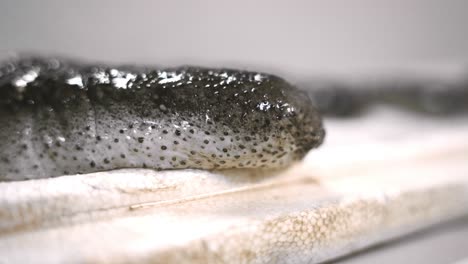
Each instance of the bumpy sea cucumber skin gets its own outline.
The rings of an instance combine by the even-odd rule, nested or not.
[[[321,118],[306,95],[280,78],[268,74],[234,70],[187,67],[164,69],[117,67],[83,64],[70,61],[47,58],[30,58],[3,63],[0,68],[0,180],[21,180],[133,167],[145,167],[157,169],[180,169],[187,168],[210,169],[280,167],[302,158],[309,150],[320,145],[324,136]]]

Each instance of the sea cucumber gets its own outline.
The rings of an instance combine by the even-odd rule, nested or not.
[[[164,69],[145,67],[115,67],[89,64],[54,58],[25,58],[3,63],[0,68],[0,180],[6,181],[42,178],[123,168],[184,169],[184,168],[209,169],[280,167],[302,158],[309,150],[321,144],[325,134],[322,124],[321,117],[306,94],[280,78],[270,74],[226,69],[212,69],[188,66]]]

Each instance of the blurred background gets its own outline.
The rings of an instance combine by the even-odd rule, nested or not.
[[[466,29],[468,2],[461,0],[436,1],[432,0],[410,0],[377,1],[369,0],[341,1],[270,1],[266,0],[250,1],[224,1],[214,0],[192,1],[94,1],[90,0],[72,1],[13,1],[3,0],[0,4],[0,52],[5,57],[14,52],[35,52],[64,55],[95,61],[165,65],[193,64],[211,66],[227,66],[275,72],[280,72],[292,81],[314,75],[325,75],[371,74],[375,71],[384,72],[395,68],[410,67],[420,69],[452,72],[460,68],[468,59],[468,34]]]
[[[95,1],[91,0],[69,1],[42,1],[2,0],[0,4],[0,58],[26,53],[66,56],[82,60],[126,64],[146,64],[168,66],[187,64],[218,67],[230,67],[278,73],[294,83],[303,83],[315,76],[337,79],[370,78],[383,74],[402,72],[413,74],[434,75],[450,78],[464,74],[468,60],[468,1],[460,0],[404,0],[382,1],[368,0],[340,1],[336,0],[320,1],[309,0],[297,1],[246,0],[236,1],[205,0],[201,1]],[[385,259],[390,261],[405,260],[405,256],[425,257],[414,261],[441,263],[448,259],[453,259],[461,253],[468,228],[464,225],[460,232],[451,231],[440,236],[419,237],[361,257],[357,256],[360,263],[366,262],[371,263]],[[437,248],[445,248],[444,252],[451,255],[445,258],[442,251]],[[452,243],[460,247],[440,247]]]

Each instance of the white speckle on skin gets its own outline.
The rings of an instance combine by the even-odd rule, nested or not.
[[[110,82],[109,76],[104,72],[100,71],[102,72],[98,72],[94,74],[94,77],[97,79],[99,83],[104,84],[109,84]]]
[[[262,102],[258,104],[257,107],[259,109],[262,111],[265,111],[271,108],[271,104],[268,102]]]
[[[113,85],[117,88],[125,89],[129,87],[131,87],[131,82],[132,82],[136,79],[136,75],[129,73],[125,74],[120,74],[118,75],[114,78],[112,80]]]
[[[175,73],[171,74],[166,74],[168,73],[164,72],[160,75],[161,80],[157,83],[162,84],[177,82],[181,80],[183,76],[183,74],[178,74],[176,75]]]
[[[115,69],[111,69],[110,72],[110,73],[112,77],[116,77],[119,73],[119,71]]]
[[[229,76],[226,81],[226,84],[230,84],[232,82],[236,80],[236,78],[232,76]]]
[[[257,74],[254,76],[254,80],[259,82],[263,80],[264,78],[264,76],[260,74]]]
[[[76,85],[80,87],[81,88],[83,88],[83,84],[82,77],[79,75],[76,76],[71,78],[67,80],[66,79],[66,83],[72,85]]]
[[[25,87],[29,84],[27,83],[33,82],[38,76],[39,70],[35,69],[29,71],[25,74],[20,77],[15,79],[12,84],[17,87],[17,91],[19,92],[23,92]]]

